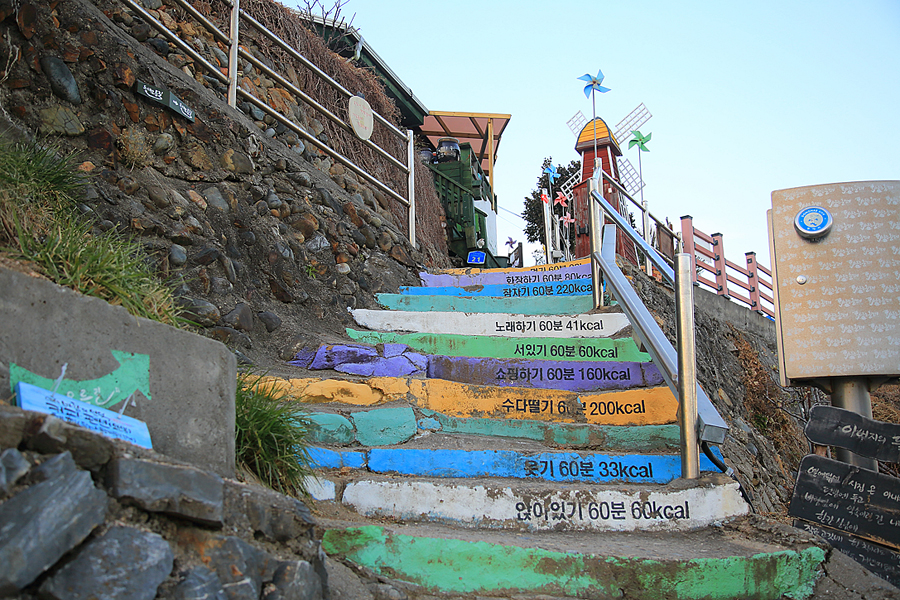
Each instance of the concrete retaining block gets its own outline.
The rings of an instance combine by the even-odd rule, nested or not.
[[[59,376],[64,363],[68,363],[67,379],[88,380],[103,376],[119,367],[110,349],[149,355],[152,399],[127,408],[125,414],[146,422],[156,451],[227,476],[234,475],[234,399],[236,383],[236,361],[234,355],[221,343],[150,320],[133,317],[123,308],[110,305],[102,300],[85,296],[42,279],[4,269],[0,269],[0,347],[0,362],[17,364],[40,376],[54,379]],[[10,391],[8,379],[0,380],[0,394],[8,398]]]

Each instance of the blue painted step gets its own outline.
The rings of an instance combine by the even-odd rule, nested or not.
[[[483,297],[526,298],[583,295],[592,294],[592,279],[588,277],[555,283],[526,283],[518,285],[502,284],[474,285],[462,287],[455,286],[439,287],[402,286],[399,291],[404,295],[439,295],[469,297]]]

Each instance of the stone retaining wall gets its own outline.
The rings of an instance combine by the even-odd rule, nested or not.
[[[303,503],[261,487],[244,484],[84,430],[50,416],[0,404],[0,597],[67,599],[94,598],[143,599],[221,599],[312,600],[327,597],[327,576],[319,539],[314,535],[312,515]]]

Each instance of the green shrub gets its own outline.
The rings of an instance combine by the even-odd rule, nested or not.
[[[303,405],[277,390],[274,382],[265,382],[262,377],[247,373],[238,376],[235,406],[236,414],[236,461],[239,466],[254,474],[261,482],[279,492],[296,496],[307,495],[303,478],[312,474],[305,436],[311,424]]]

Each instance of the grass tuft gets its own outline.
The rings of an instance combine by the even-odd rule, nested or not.
[[[305,436],[311,424],[303,406],[278,390],[274,382],[264,381],[263,377],[243,372],[238,377],[235,405],[236,413],[236,457],[238,465],[254,474],[261,482],[279,492],[296,496],[307,495],[303,478],[312,474]]]

